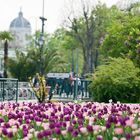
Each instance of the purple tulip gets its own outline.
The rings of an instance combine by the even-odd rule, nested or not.
[[[65,121],[70,121],[70,116],[66,116],[68,117],[65,117]]]
[[[55,113],[53,112],[51,112],[51,116],[55,116]]]
[[[19,117],[18,121],[21,125],[22,123],[22,119],[20,118]]]
[[[55,127],[60,128],[61,127],[61,123],[59,122],[58,121],[55,125]]]
[[[72,120],[72,124],[77,124],[76,120]]]
[[[26,137],[28,133],[28,131],[27,130],[23,130],[23,137]]]
[[[49,126],[50,129],[54,129],[55,128],[55,124],[54,123],[50,123]]]
[[[92,109],[93,114],[96,114],[96,110],[94,109]]]
[[[29,115],[29,119],[32,120],[34,120],[34,116],[33,115]]]
[[[2,132],[5,136],[6,135],[8,134],[7,130],[8,129],[4,128],[3,127]]]
[[[4,119],[2,118],[0,118],[0,123],[4,122]]]
[[[97,136],[96,140],[103,140],[102,136]]]
[[[13,136],[13,132],[8,132],[7,136],[10,138],[14,137]]]
[[[131,138],[132,136],[132,134],[128,133],[126,133],[125,136],[127,140]]]
[[[111,126],[110,122],[106,122],[105,126],[107,127],[105,128],[110,128]]]
[[[30,120],[28,118],[26,121],[26,124],[29,124],[30,122]]]
[[[64,115],[62,114],[60,114],[60,118],[63,119]]]
[[[58,136],[59,134],[60,136],[61,132],[60,128],[55,128],[55,132]]]
[[[38,140],[39,139],[42,139],[43,137],[43,132],[39,132],[37,135]]]
[[[61,111],[61,106],[59,106],[58,109],[58,111]]]
[[[121,117],[119,117],[118,121],[120,122],[122,126],[125,126],[126,125],[125,120],[125,118]]]
[[[72,132],[73,130],[73,126],[69,126],[68,128],[68,132]]]
[[[62,126],[65,127],[66,127],[66,122],[62,122]]]
[[[78,119],[78,123],[79,125],[83,125],[83,120],[82,119]]]
[[[86,127],[89,132],[92,132],[93,131],[93,127],[91,125],[87,125]]]
[[[76,129],[74,129],[72,133],[73,137],[76,137],[78,135],[79,131]]]
[[[98,119],[101,119],[102,118],[102,114],[100,113],[98,113]]]

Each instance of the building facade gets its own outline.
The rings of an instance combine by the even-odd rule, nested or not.
[[[20,11],[17,18],[13,19],[11,23],[10,22],[10,26],[9,30],[12,34],[14,38],[13,41],[10,42],[9,47],[12,48],[17,48],[24,49],[29,43],[28,36],[32,35],[31,34],[31,25],[29,21],[23,17],[23,13]]]
[[[15,54],[15,50],[18,49],[22,51],[26,52],[26,47],[27,47],[29,43],[28,36],[32,35],[31,34],[31,25],[29,21],[25,18],[24,19],[23,14],[21,10],[18,14],[18,17],[17,17],[11,21],[9,29],[9,33],[10,31],[13,37],[13,40],[9,42],[8,51],[8,57],[13,57],[17,56]],[[5,67],[3,67],[4,51],[4,46],[3,42],[0,42],[0,73],[3,73],[3,68]]]

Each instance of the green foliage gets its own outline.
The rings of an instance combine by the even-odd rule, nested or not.
[[[108,102],[111,98],[114,102],[118,101],[123,102],[139,102],[140,100],[140,69],[135,67],[132,61],[128,59],[116,58],[111,58],[109,62],[105,65],[101,65],[98,67],[91,80],[93,81],[89,87],[95,101],[99,101]]]
[[[78,67],[78,72],[80,73],[82,72],[83,62],[83,55],[82,51],[79,47],[79,45],[77,41],[74,37],[70,36],[68,30],[64,28],[59,28],[61,29],[56,30],[54,34],[50,37],[50,39],[48,43],[49,48],[57,48],[58,51],[57,52],[59,55],[62,62],[63,60],[63,65],[57,65],[53,71],[58,72],[70,72],[72,69],[72,58],[74,61],[74,68],[76,68],[76,48],[79,48],[79,55],[78,53],[79,60],[78,65],[79,69]],[[76,71],[76,69],[73,70]]]
[[[40,69],[42,69],[44,74],[46,74],[54,69],[55,69],[56,65],[58,66],[63,63],[60,59],[60,56],[58,54],[56,49],[54,48],[45,48],[41,54],[40,49],[40,48],[35,47],[37,48],[30,47],[32,48],[28,48],[27,53],[26,55],[25,53],[18,51],[16,53],[16,58],[10,58],[8,62],[8,68],[11,75],[11,76],[19,79],[19,81],[28,81],[28,77],[33,76],[37,73],[41,72],[40,71]]]
[[[71,19],[69,18],[71,25],[69,32],[70,35],[74,38],[75,38],[78,43],[79,47],[82,49],[83,55],[83,67],[82,74],[91,73],[97,65],[98,53],[98,48],[100,45],[101,41],[104,37],[106,29],[106,27],[108,24],[109,16],[108,16],[110,12],[109,8],[106,7],[106,5],[100,3],[91,9],[89,11],[88,6],[88,2],[87,5],[86,4],[84,5],[83,3],[82,7],[83,11],[81,12],[83,13],[80,17]]]
[[[102,44],[100,48],[100,52],[105,58],[112,57],[120,57],[122,53],[126,53],[126,48],[124,44],[125,40],[126,40],[129,33],[130,28],[132,25],[132,20],[130,23],[130,17],[127,13],[121,12],[120,11],[116,9],[113,9],[111,10],[112,12],[110,16],[111,21],[110,22],[109,26],[107,28],[107,33]]]
[[[10,32],[6,31],[2,31],[4,32],[0,32],[0,40],[3,40],[4,42],[4,70],[3,75],[6,79],[8,77],[7,70],[8,54],[8,41],[12,40],[13,38]]]
[[[125,42],[126,48],[128,52],[127,55],[136,65],[140,67],[140,25],[135,28],[131,28],[131,30],[129,34],[128,38]]]
[[[40,102],[41,103],[45,101],[46,96],[48,96],[48,92],[47,91],[45,77],[41,75],[38,73],[36,73],[37,83],[38,84],[34,86],[32,82],[32,78],[30,76],[29,78],[29,82],[33,91],[34,91],[36,98],[37,96],[38,102]]]
[[[140,18],[138,14],[133,14],[132,12],[128,11],[127,12],[116,10],[118,9],[114,9],[113,11],[112,9],[112,15],[111,19],[113,19],[111,23],[108,27],[107,30],[107,34],[100,48],[100,53],[103,57],[107,59],[110,57],[119,57],[124,56],[131,59],[137,66],[140,66],[140,62],[139,58],[140,58],[139,54],[140,46],[139,48],[140,36],[140,22],[139,24]]]
[[[3,31],[1,32],[0,33],[0,40],[8,40],[9,41],[13,39],[13,37],[11,33],[7,31]]]
[[[23,52],[17,51],[16,52],[16,58],[9,58],[8,63],[8,69],[12,77],[18,78],[19,81],[27,81],[29,76],[31,76],[35,75],[36,71],[36,68],[33,62],[28,59],[31,59],[27,57]]]

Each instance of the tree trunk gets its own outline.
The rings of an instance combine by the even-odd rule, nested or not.
[[[87,73],[90,73],[89,68],[90,70],[90,50],[86,48],[83,48],[84,61],[83,70],[83,75]]]
[[[4,75],[3,73],[5,79],[6,77],[7,79],[7,68],[8,54],[8,41],[6,40],[4,44]]]

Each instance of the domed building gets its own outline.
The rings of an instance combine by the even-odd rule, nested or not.
[[[10,41],[9,46],[9,48],[15,48],[26,49],[24,48],[28,45],[29,41],[27,39],[28,36],[31,35],[31,25],[29,21],[23,17],[23,13],[20,11],[17,18],[13,19],[11,23],[10,22],[10,26],[9,30],[13,35],[14,38],[13,41]]]
[[[20,9],[20,11],[17,18],[13,19],[11,23],[10,22],[10,26],[9,30],[12,34],[14,39],[13,40],[9,42],[8,51],[8,57],[15,57],[15,49],[17,49],[21,50],[26,53],[26,46],[29,44],[29,40],[27,40],[27,36],[31,35],[31,25],[29,21],[23,17],[23,13],[21,11]],[[4,59],[3,61],[4,57],[3,59],[4,54],[3,47],[0,47],[0,73],[3,73],[4,65],[3,67]],[[0,42],[0,46],[3,46],[3,43]]]

